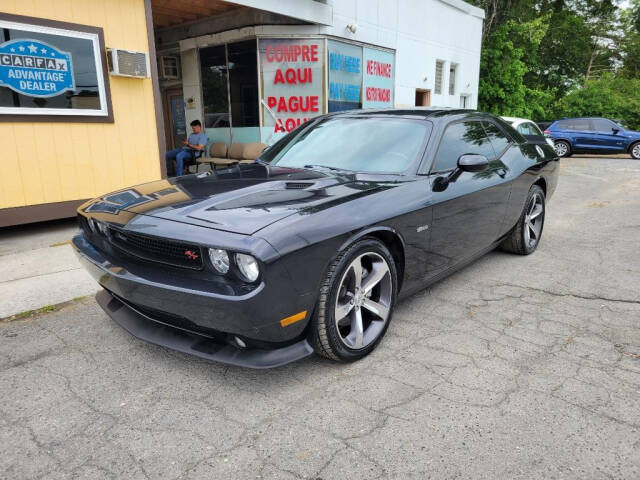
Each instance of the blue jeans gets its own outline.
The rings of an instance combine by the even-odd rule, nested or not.
[[[170,171],[171,166],[171,162],[174,158],[176,161],[176,176],[181,176],[183,171],[183,167],[188,163],[189,163],[196,158],[196,152],[191,150],[181,148],[177,148],[166,152],[165,157],[166,162],[167,172]]]

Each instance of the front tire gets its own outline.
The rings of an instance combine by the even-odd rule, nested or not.
[[[320,294],[313,323],[315,349],[318,354],[336,361],[347,362],[358,360],[373,351],[385,334],[391,320],[397,293],[397,270],[392,256],[384,244],[374,238],[367,238],[357,242],[339,254],[330,266],[320,289]]]
[[[528,255],[534,252],[537,248],[542,234],[546,211],[546,202],[544,192],[538,185],[533,185],[530,190],[526,199],[524,208],[516,225],[502,244],[501,248],[505,251],[522,255]]]
[[[631,146],[630,150],[630,154],[633,159],[640,160],[640,142],[637,142]]]
[[[570,144],[567,142],[563,140],[559,140],[554,142],[554,147],[556,152],[559,157],[568,157],[572,155],[571,148]]]

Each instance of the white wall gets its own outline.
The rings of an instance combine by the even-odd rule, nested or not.
[[[415,88],[431,90],[431,106],[459,107],[461,94],[470,94],[467,108],[476,108],[477,104],[483,11],[458,0],[327,0],[333,9],[333,26],[319,28],[320,32],[395,49],[396,61],[395,103],[398,107],[415,105]],[[442,95],[435,95],[434,88],[436,60],[445,60]],[[451,63],[457,64],[455,95],[449,95],[449,68]],[[356,32],[352,33],[345,27],[350,24],[356,24]]]

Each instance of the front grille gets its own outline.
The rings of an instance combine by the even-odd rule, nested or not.
[[[110,227],[109,230],[109,242],[119,249],[131,255],[147,260],[184,268],[199,270],[203,268],[203,264],[201,247],[197,245],[180,242],[124,231]]]

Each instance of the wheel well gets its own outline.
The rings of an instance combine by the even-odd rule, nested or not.
[[[533,184],[536,185],[537,185],[542,189],[545,196],[546,198],[547,190],[547,186],[546,181],[545,179],[541,177]]]
[[[632,142],[629,146],[627,150],[627,152],[631,152],[631,151],[636,144],[640,143],[640,140],[635,140],[637,141]]]
[[[389,250],[396,264],[398,276],[398,291],[400,291],[403,282],[405,265],[404,245],[401,239],[396,233],[389,231],[375,231],[368,234],[367,236],[373,237],[381,241]]]

